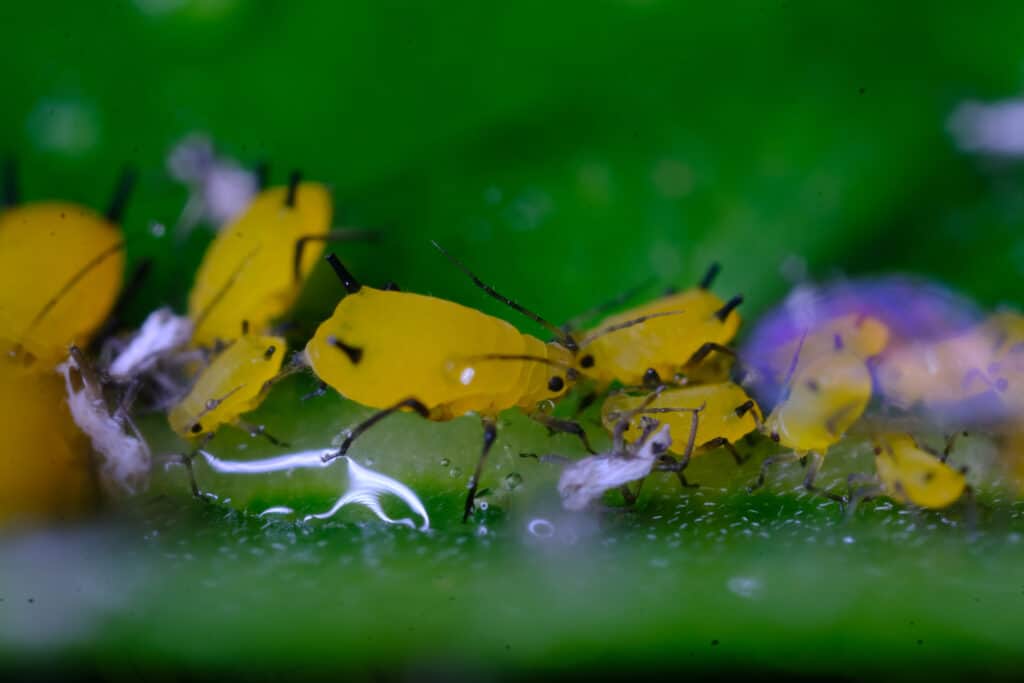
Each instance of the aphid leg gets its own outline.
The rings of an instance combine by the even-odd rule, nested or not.
[[[306,401],[310,399],[322,396],[326,394],[328,389],[326,382],[320,381],[314,390],[300,397],[300,401]]]
[[[319,235],[305,235],[298,238],[295,243],[293,254],[293,279],[295,283],[299,283],[303,280],[302,271],[302,264],[303,254],[307,243],[313,242],[351,241],[364,240],[377,240],[380,236],[379,232],[370,230],[354,229],[333,229],[327,233]]]
[[[661,459],[666,464],[658,469],[675,472],[683,488],[697,488],[700,484],[692,484],[688,482],[684,474],[684,471],[688,465],[694,451],[696,436],[699,424],[699,416],[704,407],[704,404],[698,409],[693,409],[691,419],[690,431],[686,447],[681,457],[677,460],[671,456],[663,455]]]
[[[289,444],[278,439],[273,436],[265,430],[265,426],[261,424],[253,424],[236,417],[233,423],[235,427],[247,432],[252,438],[261,437],[265,439],[275,446],[288,447]]]
[[[583,395],[574,410],[573,416],[577,417],[583,413],[595,403],[600,396],[599,392],[592,390]]]
[[[646,477],[639,480],[635,491],[631,491],[628,484],[624,484],[619,488],[620,492],[623,497],[626,506],[630,507],[634,506],[639,497],[643,484],[646,480]]]
[[[542,414],[538,412],[533,412],[528,416],[533,420],[547,427],[550,432],[555,433],[566,433],[576,435],[580,440],[587,452],[591,454],[595,454],[586,433],[580,424],[571,420],[561,419]]]
[[[947,461],[955,445],[958,438],[961,434],[960,432],[955,432],[947,437],[946,436],[945,446],[939,459],[944,463]],[[967,432],[961,433],[966,437]]]
[[[490,417],[482,417],[483,431],[483,444],[481,454],[467,487],[468,488],[463,517],[462,521],[465,523],[474,509],[474,501],[480,477],[489,452],[497,436],[497,429],[495,420]]]
[[[715,351],[735,357],[736,353],[733,349],[714,342],[706,342],[699,347],[684,364],[684,367],[693,367],[701,362],[713,351]]]
[[[752,492],[762,488],[765,484],[768,471],[773,465],[795,462],[803,457],[796,452],[790,452],[771,456],[765,459],[762,463],[758,477],[754,485],[748,486],[748,492]]]
[[[725,448],[733,458],[738,466],[743,465],[751,456],[742,456],[731,442],[724,437],[716,437],[700,445],[700,450],[712,450],[721,447]]]
[[[423,403],[414,397],[410,397],[399,402],[390,407],[377,412],[350,430],[347,430],[348,434],[336,452],[325,454],[321,459],[326,462],[345,455],[355,439],[384,418],[404,408],[410,408],[425,418],[429,417],[430,411]]]
[[[803,488],[808,491],[825,497],[840,504],[842,507],[847,503],[846,498],[817,487],[814,483],[824,459],[820,453],[814,452],[810,452],[808,456],[809,465],[803,481]]]
[[[853,517],[857,507],[861,501],[884,495],[884,490],[879,484],[875,476],[863,473],[851,473],[847,478],[848,496],[847,494],[848,505],[846,511],[846,518],[849,519]]]
[[[176,454],[168,457],[169,462],[177,461],[185,467],[192,495],[196,498],[202,500],[204,497],[198,486],[194,471],[193,462],[195,458],[206,446],[215,434],[211,432],[203,436],[194,448],[187,454]]]
[[[977,531],[977,527],[979,515],[979,507],[973,486],[967,485],[964,490],[965,516],[965,521],[969,534],[973,536]]]

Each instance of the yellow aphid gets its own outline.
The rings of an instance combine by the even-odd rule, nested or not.
[[[0,431],[3,435],[3,447],[0,451],[0,480],[4,481],[5,493],[0,498],[0,524],[16,524],[49,520],[72,519],[93,508],[98,500],[97,482],[91,468],[89,441],[74,424],[65,401],[64,385],[56,373],[28,374],[7,363],[0,363]]]
[[[605,400],[602,409],[602,423],[611,432],[622,415],[631,415],[630,424],[624,434],[626,441],[633,442],[642,435],[641,420],[645,417],[652,417],[669,426],[674,436],[670,450],[685,455],[690,437],[693,410],[699,412],[696,434],[692,440],[695,445],[691,455],[698,455],[724,446],[739,461],[743,461],[733,445],[740,439],[756,430],[761,422],[760,409],[741,387],[731,382],[664,389],[651,401],[649,397],[614,394]]]
[[[663,379],[669,381],[682,370],[695,366],[712,351],[721,351],[735,337],[741,321],[735,309],[743,300],[739,295],[725,302],[708,289],[718,269],[714,265],[698,287],[669,295],[604,319],[595,329],[604,330],[649,317],[643,324],[633,325],[593,340],[580,352],[579,365],[602,386],[617,380],[627,385],[656,385]]]
[[[450,301],[408,292],[378,289],[360,284],[332,253],[328,259],[348,292],[330,317],[321,324],[305,349],[306,358],[317,377],[349,399],[381,411],[351,430],[348,437],[333,457],[344,455],[355,438],[382,418],[399,410],[413,410],[432,420],[446,420],[472,412],[480,415],[484,423],[484,449],[468,490],[465,517],[472,511],[474,493],[484,461],[496,435],[495,418],[499,412],[514,407],[533,409],[538,401],[559,399],[575,376],[571,351],[558,342],[546,344],[499,319]],[[585,436],[579,425],[542,416],[530,415],[555,429]],[[555,327],[500,295],[470,274],[474,281],[489,294],[557,331]]]
[[[897,501],[932,509],[948,507],[961,498],[967,488],[966,478],[963,471],[953,468],[934,454],[922,449],[910,434],[885,434],[876,438],[875,460],[877,474],[886,495]]]
[[[839,441],[845,433],[863,414],[871,397],[872,387],[871,375],[863,359],[850,351],[839,349],[819,356],[802,367],[798,366],[784,389],[783,397],[768,416],[762,428],[773,440],[793,451],[765,459],[757,481],[750,490],[763,486],[769,468],[775,464],[809,457],[810,461],[804,481],[804,488],[817,492],[814,482],[827,450]],[[841,501],[841,497],[826,493],[827,497]]]
[[[888,326],[876,318],[858,314],[848,314],[825,321],[809,330],[800,338],[780,347],[773,352],[770,364],[775,373],[774,381],[783,381],[788,371],[791,359],[798,353],[799,365],[806,365],[819,356],[829,354],[838,349],[842,349],[864,360],[878,355],[886,348],[889,338]]]
[[[765,428],[777,443],[800,452],[818,451],[822,453],[839,441],[846,431],[863,413],[871,396],[871,376],[863,360],[850,352],[838,351],[819,357],[795,373],[785,395],[765,421]]]
[[[322,243],[330,234],[332,211],[331,197],[326,187],[318,183],[300,182],[294,174],[290,186],[270,188],[258,194],[244,212],[221,231],[206,252],[198,270],[188,303],[188,317],[194,322],[193,343],[203,346],[213,346],[218,340],[227,341],[237,338],[243,321],[248,321],[256,333],[265,332],[271,321],[285,313],[293,304],[306,277],[315,264],[322,249]],[[316,243],[304,249],[308,242]]]
[[[0,349],[5,356],[12,357],[21,365],[48,372],[65,357],[69,344],[86,345],[111,312],[122,286],[125,261],[121,232],[113,222],[85,207],[70,203],[53,201],[19,205],[0,213],[0,336],[10,341]]]
[[[168,418],[171,428],[182,438],[195,438],[213,435],[221,425],[230,424],[254,433],[263,433],[262,428],[253,428],[242,421],[240,416],[258,407],[271,383],[279,375],[286,350],[286,341],[281,337],[243,334],[215,357],[199,374],[187,396],[170,411]]]
[[[548,345],[518,331],[509,323],[453,302],[413,293],[363,287],[343,298],[330,318],[321,324],[306,348],[306,355],[316,375],[345,396],[368,407],[385,408],[411,396],[428,408],[433,419],[448,419],[470,412],[492,415],[536,397],[555,398],[564,392],[564,387],[555,393],[548,389],[550,368],[538,369],[539,363],[525,360],[500,361],[505,357],[536,355],[547,357]],[[413,332],[414,340],[399,331],[397,324]]]

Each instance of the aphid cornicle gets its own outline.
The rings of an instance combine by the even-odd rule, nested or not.
[[[793,372],[783,391],[783,396],[766,419],[762,428],[776,442],[793,451],[764,459],[756,484],[750,487],[751,491],[764,485],[768,470],[772,465],[810,458],[803,484],[806,489],[840,502],[845,502],[841,496],[821,491],[814,483],[826,453],[862,415],[871,397],[872,385],[871,375],[863,359],[840,346],[829,353],[825,353],[798,368],[799,348],[792,364]]]
[[[669,294],[651,302],[608,317],[598,325],[596,329],[607,329],[639,319],[651,318],[642,325],[633,325],[613,335],[607,335],[593,341],[579,357],[579,366],[600,385],[606,386],[616,380],[626,385],[656,386],[663,381],[672,381],[679,372],[695,368],[712,352],[732,354],[726,346],[735,336],[741,321],[736,309],[744,300],[738,295],[725,302],[709,290],[719,269],[714,263],[697,287],[681,292]]]
[[[259,193],[244,212],[222,230],[208,248],[198,270],[188,303],[188,316],[194,323],[193,342],[203,347],[237,338],[243,320],[248,321],[256,333],[266,332],[271,321],[283,315],[295,301],[305,279],[317,261],[324,242],[371,236],[365,231],[331,229],[332,203],[328,189],[320,183],[300,182],[299,173],[292,173],[288,186],[270,188]]]
[[[279,337],[243,333],[212,359],[209,365],[201,370],[188,394],[168,414],[170,426],[182,439],[210,438],[221,425],[230,424],[255,435],[262,435],[272,441],[277,442],[259,426],[248,425],[239,416],[257,408],[272,383],[279,375],[286,351],[286,341]]]
[[[13,165],[8,163],[5,200],[8,206],[0,215],[0,336],[7,340],[0,352],[23,366],[49,372],[66,355],[68,344],[86,345],[111,313],[121,289],[125,262],[123,237],[117,226],[134,182],[134,174],[128,171],[123,174],[106,215],[102,216],[83,206],[59,200],[18,204]]]
[[[571,365],[577,342],[543,319],[501,295],[472,275],[475,283],[493,297],[537,321],[559,337],[559,341],[545,343],[519,331],[509,323],[464,306],[438,298],[390,289],[378,289],[360,284],[332,253],[328,258],[347,292],[329,319],[323,322],[305,348],[306,359],[316,376],[347,398],[380,411],[352,429],[333,457],[345,454],[354,439],[381,419],[398,410],[413,410],[431,420],[446,420],[469,413],[480,414],[485,429],[482,453],[469,484],[463,520],[470,515],[483,464],[496,437],[496,415],[515,406],[531,412],[540,401],[559,399],[577,374]],[[531,417],[555,430],[586,436],[578,424],[532,413]]]
[[[942,455],[925,450],[910,434],[888,433],[877,435],[874,439],[875,461],[877,477],[866,476],[853,474],[848,477],[851,492],[849,514],[852,514],[858,502],[865,499],[884,495],[900,503],[931,509],[940,509],[950,506],[965,495],[971,496],[971,488],[967,483],[965,469],[954,468],[946,462],[952,442],[947,443],[947,448]]]
[[[689,462],[690,457],[704,454],[724,447],[739,465],[747,460],[733,446],[738,440],[758,429],[763,421],[759,407],[741,387],[729,381],[714,384],[685,386],[678,388],[664,388],[653,397],[634,396],[623,393],[613,394],[606,399],[602,408],[602,421],[610,432],[624,415],[631,416],[625,434],[626,440],[632,442],[641,436],[640,420],[644,417],[653,417],[670,426],[675,438],[670,450],[682,456],[672,467],[666,467],[682,474]],[[699,420],[690,421],[693,411],[699,411]],[[686,446],[692,439],[694,446]],[[695,424],[696,430],[690,439]],[[685,477],[680,480],[686,485]]]

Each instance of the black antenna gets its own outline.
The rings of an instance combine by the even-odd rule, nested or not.
[[[269,179],[269,175],[270,169],[268,161],[262,161],[257,163],[253,170],[256,180],[258,189],[262,190],[266,189]]]
[[[326,256],[326,260],[331,266],[349,294],[354,294],[360,291],[362,285],[345,267],[333,252]]]
[[[295,208],[296,192],[302,176],[301,171],[295,170],[290,174],[285,201],[285,205],[290,208]]]
[[[742,303],[743,303],[743,295],[736,295],[729,300],[722,308],[715,312],[715,317],[724,322],[730,313]]]
[[[121,222],[126,204],[132,193],[137,179],[137,173],[131,165],[123,167],[110,203],[106,212],[106,216],[110,222],[117,224]]]
[[[578,345],[572,336],[551,323],[540,316],[507,297],[501,294],[481,280],[459,260],[447,252],[435,241],[431,240],[432,245],[470,278],[476,286],[493,298],[503,303],[507,306],[519,312],[544,327],[563,343],[566,348],[572,352],[578,351]]]
[[[119,241],[95,256],[74,274],[52,298],[48,300],[32,320],[26,330],[26,334],[34,328],[56,305],[62,297],[72,289],[91,271],[112,255],[121,251],[125,245],[124,241]]]
[[[712,285],[719,273],[721,268],[720,264],[717,262],[712,262],[708,269],[698,284],[698,287],[703,290],[708,290]]]
[[[654,313],[642,316],[626,321],[608,326],[593,333],[582,339],[578,346],[584,348],[592,343],[597,339],[606,335],[641,324],[655,318],[683,314],[685,310],[677,310]]]
[[[656,278],[652,276],[648,278],[643,282],[623,292],[611,299],[601,303],[577,315],[562,325],[562,329],[567,332],[570,332],[577,329],[588,320],[599,314],[606,312],[619,306],[654,284]]]
[[[17,162],[13,156],[9,156],[4,160],[3,167],[3,205],[7,207],[12,207],[18,204],[19,200],[18,175]]]

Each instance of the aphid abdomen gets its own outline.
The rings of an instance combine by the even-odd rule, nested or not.
[[[46,202],[19,206],[0,213],[0,335],[9,339],[40,361],[51,367],[64,358],[70,343],[85,345],[111,312],[121,287],[124,268],[124,256],[120,231],[113,224],[85,207],[63,202]]]
[[[378,290],[364,286],[359,292],[345,296],[329,319],[322,323],[306,347],[307,358],[316,375],[344,396],[368,407],[385,408],[412,396],[432,410],[457,405],[474,411],[486,400],[512,393],[521,373],[520,364],[512,362],[476,362],[479,357],[489,354],[523,354],[522,335],[508,323],[452,302],[408,292]]]

